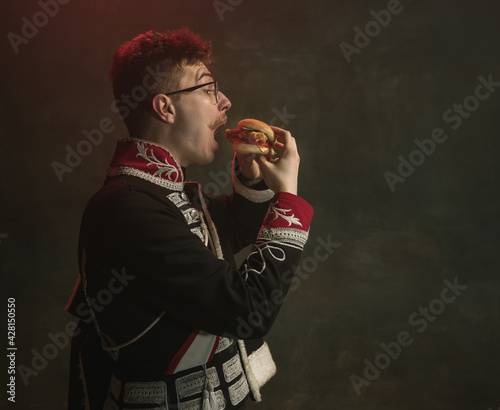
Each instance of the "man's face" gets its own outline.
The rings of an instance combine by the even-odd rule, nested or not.
[[[189,92],[180,94],[180,98],[172,101],[175,108],[175,141],[172,150],[181,166],[198,165],[205,165],[211,163],[214,159],[215,152],[219,146],[214,138],[215,134],[227,121],[226,112],[231,106],[229,99],[222,93],[218,92],[218,100],[216,104],[214,92],[205,92],[214,89],[214,84]],[[181,79],[179,89],[187,88],[213,81],[212,75],[204,64],[200,63],[195,65],[188,65],[184,67],[184,73]]]

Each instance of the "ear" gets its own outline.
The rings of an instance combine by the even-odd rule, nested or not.
[[[173,124],[175,117],[175,109],[172,103],[172,100],[167,96],[163,94],[156,94],[152,101],[152,108],[156,116],[159,120],[168,124]]]

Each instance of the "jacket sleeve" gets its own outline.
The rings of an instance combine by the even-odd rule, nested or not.
[[[198,237],[190,231],[181,212],[172,204],[160,201],[144,193],[131,189],[108,196],[104,206],[98,206],[87,215],[81,238],[82,258],[82,279],[87,299],[99,300],[99,293],[113,285],[114,289],[122,288],[112,295],[115,299],[101,310],[94,309],[93,315],[97,326],[116,343],[123,342],[140,330],[132,319],[146,305],[184,323],[213,334],[231,336],[241,339],[261,337],[267,333],[277,315],[292,280],[294,270],[306,240],[313,212],[312,208],[306,201],[292,194],[278,193],[273,198],[250,254],[239,270],[226,261],[215,257]],[[117,284],[117,271],[127,278],[120,288]],[[126,334],[117,334],[115,329],[127,329]]]
[[[232,163],[232,172],[233,194],[229,196],[222,195],[215,198],[215,201],[208,199],[208,205],[217,226],[227,226],[230,234],[230,242],[232,246],[233,253],[236,253],[245,247],[254,243],[271,200],[275,194],[266,186],[263,180],[248,187],[244,182],[239,169],[239,165],[235,153]],[[214,202],[222,206],[222,213],[221,211]]]

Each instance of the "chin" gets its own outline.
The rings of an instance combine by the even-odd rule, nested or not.
[[[198,162],[197,160],[195,164],[195,165],[202,166],[211,164],[214,160],[216,155],[212,154],[203,158],[199,158]]]

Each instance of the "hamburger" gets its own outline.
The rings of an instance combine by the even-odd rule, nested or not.
[[[272,146],[275,144],[276,138],[274,132],[270,126],[264,122],[254,119],[243,119],[238,124],[238,129],[227,129],[225,132],[225,137],[232,145],[234,151],[241,154],[260,154],[270,158],[274,156],[275,152]]]

